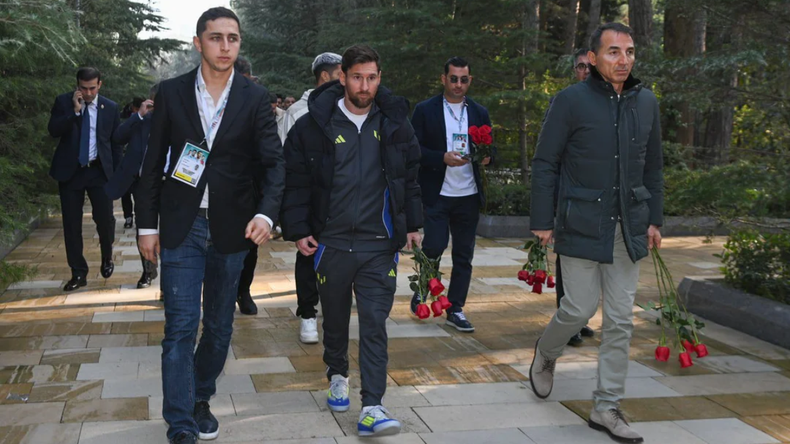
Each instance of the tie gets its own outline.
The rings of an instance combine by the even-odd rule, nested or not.
[[[82,121],[80,137],[80,146],[78,159],[81,166],[86,166],[89,162],[90,127],[90,122],[89,105],[87,102],[82,113]]]

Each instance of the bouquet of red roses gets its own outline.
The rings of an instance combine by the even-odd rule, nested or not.
[[[547,248],[541,245],[539,240],[534,239],[527,242],[524,247],[528,254],[528,258],[527,262],[518,273],[518,279],[527,283],[527,285],[532,285],[532,293],[542,294],[544,284],[549,288],[555,288],[555,283],[554,276],[551,274],[548,259]]]
[[[694,365],[690,354],[695,351],[699,359],[708,355],[708,351],[705,345],[700,342],[699,335],[704,324],[688,312],[683,302],[678,296],[675,285],[669,270],[662,259],[657,249],[653,248],[651,252],[659,289],[659,304],[650,301],[647,305],[637,304],[646,311],[654,310],[658,312],[656,324],[661,326],[662,330],[659,344],[655,352],[655,358],[660,361],[668,361],[672,350],[668,346],[667,330],[672,331],[674,346],[679,353],[678,358],[682,369]]]
[[[468,132],[471,140],[473,151],[469,156],[469,159],[473,162],[479,163],[487,157],[492,157],[495,151],[495,147],[493,145],[493,139],[491,134],[492,128],[488,125],[483,125],[479,127],[475,126],[469,126]]]
[[[417,307],[416,314],[420,320],[429,318],[432,311],[434,317],[440,316],[442,312],[452,306],[447,297],[443,293],[445,288],[441,281],[442,274],[439,270],[439,263],[440,259],[434,259],[428,258],[420,248],[415,247],[413,257],[415,274],[409,276],[410,285],[410,289],[420,296],[420,302]],[[429,308],[428,299],[432,300]]]

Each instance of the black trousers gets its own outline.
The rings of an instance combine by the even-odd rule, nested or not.
[[[424,207],[424,228],[423,251],[429,258],[440,258],[447,246],[451,234],[453,239],[452,254],[453,265],[448,293],[448,298],[453,306],[446,311],[451,312],[461,311],[465,304],[472,274],[472,263],[474,252],[476,236],[476,230],[479,219],[479,195],[460,197],[450,197],[440,196],[437,202],[433,205]]]
[[[398,254],[390,252],[349,252],[320,246],[314,257],[316,277],[323,311],[324,351],[323,359],[327,367],[327,377],[331,380],[332,375],[339,374],[347,378],[349,366],[348,360],[349,326],[352,303],[352,288],[356,297],[359,326],[359,362],[361,374],[362,406],[380,405],[386,389],[388,354],[386,321],[393,306],[396,281]]]
[[[125,219],[133,217],[134,211],[133,197],[131,190],[123,195],[121,199],[124,217]]]
[[[295,271],[296,288],[298,305],[296,315],[306,319],[315,318],[317,313],[316,307],[319,301],[319,295],[316,286],[316,280],[312,256],[305,256],[297,252]],[[258,256],[258,250],[255,246],[249,252],[244,262],[244,267],[242,271],[239,284],[238,295],[249,294],[253,278]]]
[[[557,306],[559,309],[561,299],[564,297],[564,288],[562,282],[561,268],[560,255],[558,254],[556,255],[555,276],[555,286],[556,294]]]
[[[72,271],[72,276],[87,277],[89,269],[83,254],[82,221],[83,217],[83,208],[86,192],[91,203],[93,219],[99,236],[102,259],[112,258],[112,247],[114,240],[114,230],[115,220],[113,216],[112,201],[105,192],[104,187],[107,180],[100,164],[96,162],[92,166],[78,169],[74,176],[68,182],[59,182],[59,188],[65,244],[68,264]]]

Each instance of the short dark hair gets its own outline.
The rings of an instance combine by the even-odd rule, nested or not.
[[[275,93],[276,98],[280,100],[284,100],[284,96],[281,94],[277,93],[276,95]]]
[[[140,107],[145,100],[144,98],[140,97],[134,97],[132,101],[132,106],[136,108],[140,108]]]
[[[444,71],[445,75],[449,73],[449,68],[451,65],[455,67],[461,68],[468,67],[469,71],[469,74],[471,74],[471,65],[464,59],[458,56],[454,56],[447,60],[444,66]]]
[[[206,23],[220,18],[229,18],[235,20],[240,28],[240,21],[237,15],[230,9],[222,7],[215,7],[209,9],[202,14],[198,20],[196,28],[196,34],[199,38],[206,29]]]
[[[355,45],[348,48],[343,54],[342,59],[341,68],[344,73],[347,73],[350,68],[357,64],[370,63],[376,63],[377,68],[380,72],[380,58],[378,53],[368,45],[362,44],[360,45]]]
[[[246,58],[242,56],[238,56],[238,57],[234,64],[234,70],[242,75],[248,74],[246,75],[251,75],[251,62]]]
[[[599,26],[593,33],[590,38],[590,51],[597,54],[601,44],[601,37],[604,32],[608,30],[611,30],[617,33],[627,34],[633,38],[633,29],[623,23],[610,22]]]
[[[574,69],[576,65],[578,58],[582,56],[586,56],[590,49],[586,48],[579,48],[574,52],[573,57],[571,61],[572,65],[571,68]]]
[[[97,79],[100,83],[101,79],[101,74],[99,70],[95,68],[91,67],[82,67],[78,69],[76,76],[77,82],[82,81],[89,81],[95,79]]]
[[[276,103],[278,99],[278,95],[274,93],[270,93],[269,95],[270,99],[270,104],[272,103]]]

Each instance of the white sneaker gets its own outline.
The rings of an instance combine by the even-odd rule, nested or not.
[[[361,411],[358,426],[358,435],[361,437],[372,437],[394,435],[400,433],[401,427],[401,423],[397,420],[391,417],[389,412],[382,405],[365,407]]]
[[[314,344],[319,342],[319,336],[317,330],[317,318],[311,318],[309,319],[301,319],[300,338],[300,342],[307,344]]]

